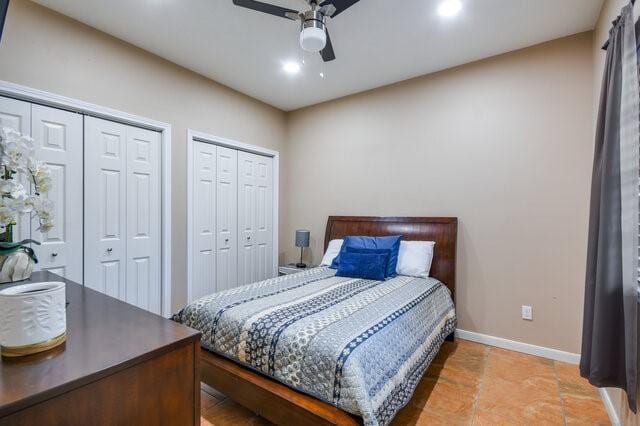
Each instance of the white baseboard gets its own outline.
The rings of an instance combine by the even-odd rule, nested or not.
[[[617,426],[621,425],[619,416],[609,394],[609,390],[606,388],[598,388],[599,392],[604,405],[607,412],[612,425]]]
[[[461,339],[475,342],[510,350],[524,353],[573,364],[578,364],[580,359],[580,354],[572,353],[545,347],[538,346],[521,342],[469,331],[456,329],[455,336]]]

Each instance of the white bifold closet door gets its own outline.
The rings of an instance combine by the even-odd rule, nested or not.
[[[48,270],[79,283],[83,283],[83,263],[82,259],[83,247],[82,223],[83,219],[82,201],[83,193],[83,115],[33,104],[32,109],[32,135],[36,149],[36,157],[47,164],[51,174],[51,187],[48,196],[53,202],[54,227],[47,233],[42,233],[38,230],[39,222],[35,216],[32,220],[31,229],[31,238],[42,243],[40,246],[33,246],[40,260],[35,269]]]
[[[161,208],[160,180],[161,176],[160,135],[156,132],[91,117],[85,117],[85,227],[84,234],[85,256],[85,285],[114,297],[155,313],[161,313]]]
[[[53,218],[54,227],[50,232],[43,234],[38,231],[39,223],[37,218],[30,219],[28,215],[24,215],[18,222],[17,228],[14,232],[14,240],[29,238],[42,242],[40,246],[32,245],[40,261],[35,266],[34,270],[47,270],[80,283],[83,283],[83,268],[82,255],[83,251],[82,232],[83,213],[82,209],[83,173],[82,155],[83,149],[83,137],[82,133],[83,121],[82,115],[75,113],[8,98],[0,97],[0,125],[12,128],[33,137],[37,159],[46,163],[51,171],[51,188],[48,195],[54,204]]]
[[[217,171],[216,194],[216,287],[218,291],[234,288],[238,285],[237,258],[237,220],[238,210],[237,187],[237,164],[238,154],[237,150],[221,147],[216,147]]]
[[[195,142],[193,151],[192,214],[192,272],[190,301],[209,294],[237,286],[237,151],[203,142]]]
[[[242,285],[266,279],[274,276],[273,249],[273,162],[272,158],[245,152],[238,151],[238,226],[239,232],[238,255],[238,284]]]
[[[193,180],[193,201],[192,220],[193,224],[192,255],[192,282],[190,299],[194,300],[216,291],[215,273],[216,269],[215,254],[215,235],[216,193],[215,189],[216,181],[216,146],[200,142],[195,142],[193,152],[193,163],[194,167]]]

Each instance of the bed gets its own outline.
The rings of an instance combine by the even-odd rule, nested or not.
[[[279,424],[345,424],[386,425],[410,399],[415,388],[445,339],[453,335],[456,321],[454,305],[457,218],[390,218],[329,216],[325,238],[325,250],[329,241],[349,235],[402,235],[405,240],[436,241],[430,278],[399,276],[382,282],[339,277],[328,267],[315,268],[296,274],[278,277],[207,296],[191,303],[173,318],[202,332],[200,363],[202,381],[267,419]]]

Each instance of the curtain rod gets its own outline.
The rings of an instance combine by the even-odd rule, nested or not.
[[[602,47],[602,50],[607,50],[609,45],[609,41],[608,39]],[[620,17],[619,15],[612,23],[614,25],[616,24]],[[630,2],[632,6],[635,4],[635,0],[630,0]]]

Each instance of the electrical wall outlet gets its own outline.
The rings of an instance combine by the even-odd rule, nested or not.
[[[532,313],[532,308],[531,306],[523,305],[522,308],[522,319],[531,321],[533,320]]]

